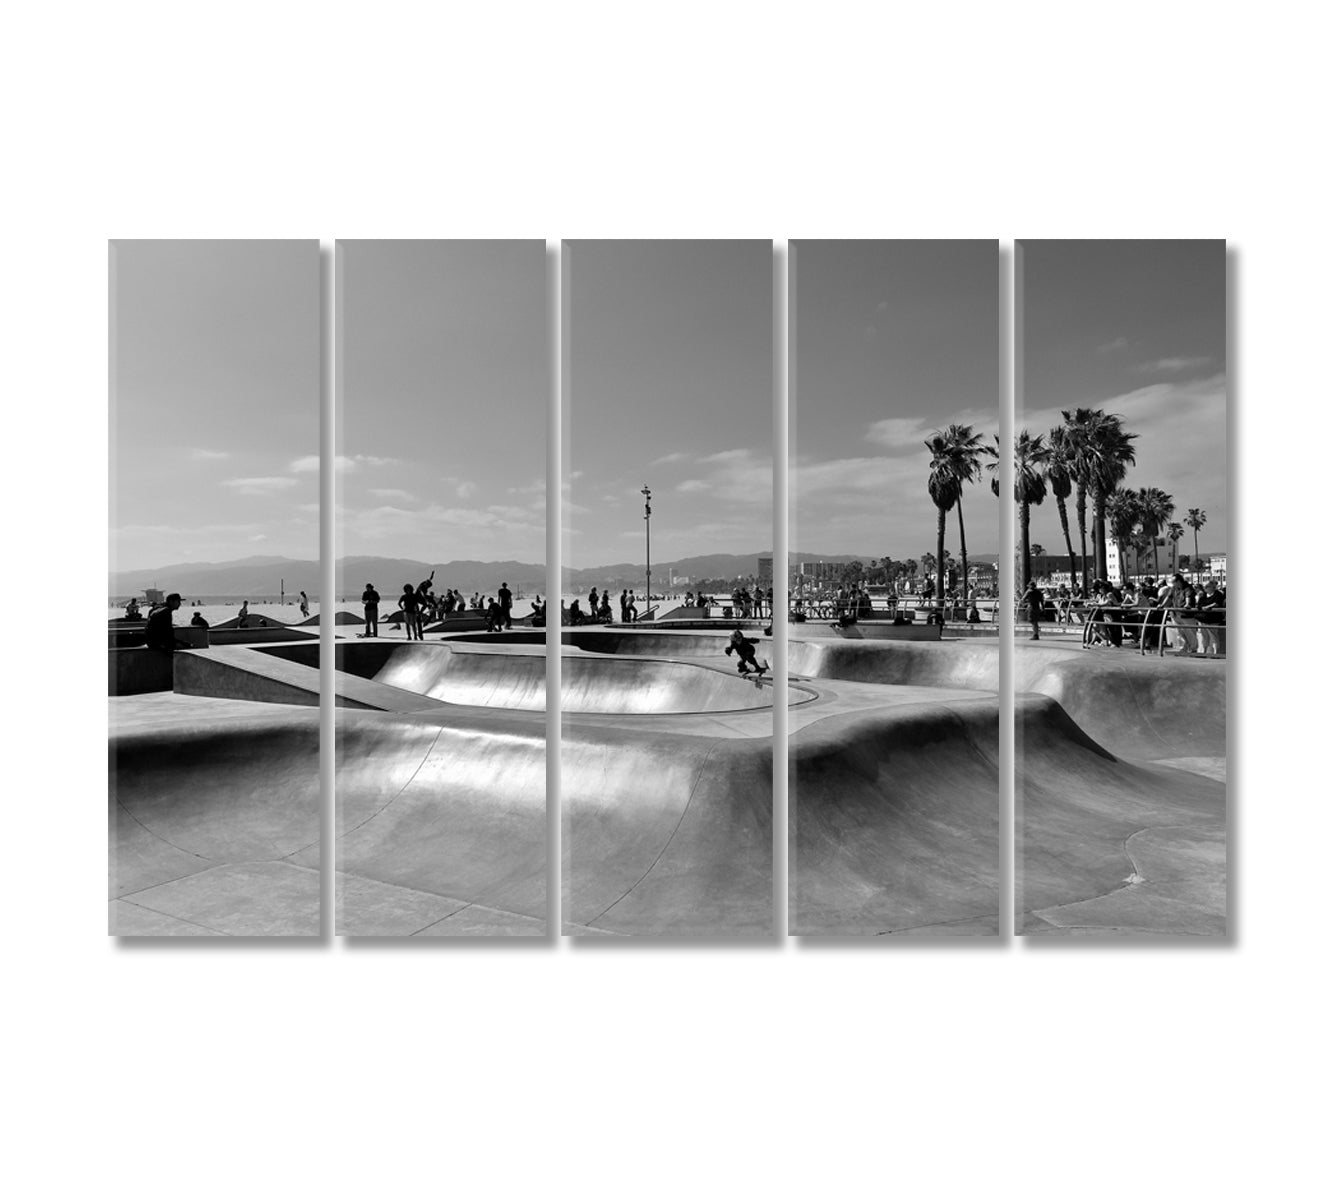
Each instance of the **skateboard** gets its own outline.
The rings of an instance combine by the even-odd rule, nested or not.
[[[766,661],[761,661],[758,667],[754,669],[747,666],[740,673],[746,676],[753,676],[757,678],[761,677],[770,670],[770,664]]]

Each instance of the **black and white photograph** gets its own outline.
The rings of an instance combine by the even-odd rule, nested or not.
[[[773,246],[769,241],[566,241],[562,257],[563,576],[560,603],[562,868],[564,932],[569,936],[773,936],[773,873]]]
[[[111,933],[123,937],[314,937],[320,932],[319,666],[289,667],[285,655],[318,647],[319,591],[320,265],[317,241],[115,241],[110,246],[110,477],[109,673]]]
[[[1153,935],[1220,937],[1227,933],[1227,659],[1236,642],[1228,633],[1227,253],[1218,240],[1106,241],[1026,241],[1016,247],[1017,394],[1013,458],[1017,533],[1014,677],[1016,694],[1016,931],[1028,936]]]
[[[788,624],[789,932],[794,935],[997,935],[1000,921],[1000,611],[998,563],[1000,504],[992,492],[999,424],[999,246],[993,240],[802,240],[788,246],[789,331]]]
[[[335,932],[350,937],[540,937],[547,932],[546,546],[549,401],[547,249],[544,241],[353,241],[337,243],[335,524],[334,687],[335,699]]]

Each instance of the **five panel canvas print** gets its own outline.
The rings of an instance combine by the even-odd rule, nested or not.
[[[333,250],[334,453],[320,457],[321,275],[318,241],[111,243],[109,731],[110,933],[121,937],[318,936],[323,873],[332,874],[332,931],[352,938],[771,937],[776,926],[774,837],[787,842],[787,931],[793,935],[996,936],[1008,905],[1023,936],[1226,934],[1227,409],[1226,245],[1207,241],[1015,243],[1013,439],[1002,403],[1002,255],[996,241],[796,241],[602,241],[348,241]],[[1002,891],[1004,710],[1014,701],[1015,885]],[[320,694],[333,697],[333,859],[321,858]],[[323,594],[320,518],[333,527],[332,593]],[[560,572],[549,558],[552,488],[561,495]],[[786,420],[790,454],[774,476],[774,420]],[[785,824],[775,822],[775,748],[789,798]],[[786,318],[787,391],[775,392],[781,319]],[[785,546],[772,508],[775,493],[788,497]],[[333,479],[333,512],[320,509],[320,472]],[[546,478],[559,437],[561,478]]]

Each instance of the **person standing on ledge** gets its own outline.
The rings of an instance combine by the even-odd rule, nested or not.
[[[245,628],[249,616],[248,607],[248,599],[243,602],[238,612],[238,628]]]
[[[506,581],[503,581],[498,593],[500,616],[498,626],[506,630],[512,629],[512,616],[513,596]]]
[[[300,610],[303,620],[309,618],[309,607],[307,595],[303,589],[300,593]]]
[[[364,607],[365,620],[366,626],[363,637],[378,637],[378,608],[380,596],[371,583],[367,583],[361,599]]]
[[[1039,624],[1043,612],[1044,596],[1042,591],[1037,585],[1035,581],[1030,579],[1022,598],[1023,605],[1027,607],[1029,620],[1032,626],[1032,632],[1030,640],[1039,640]]]
[[[407,634],[408,640],[418,640],[422,639],[420,605],[418,594],[410,583],[404,585],[403,592],[399,599]]]
[[[155,609],[147,619],[146,630],[146,640],[148,648],[172,653],[177,648],[172,615],[181,605],[181,596],[177,593],[172,593],[167,596],[163,605]]]

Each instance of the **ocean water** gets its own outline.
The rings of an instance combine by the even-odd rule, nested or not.
[[[193,605],[190,601],[194,598],[186,597],[174,617],[174,622],[179,625],[188,625],[194,611],[199,611],[211,627],[238,616],[241,602],[229,599],[224,602],[209,603],[207,597],[200,597],[202,603]],[[291,603],[281,604],[276,601],[271,603],[251,602],[248,611],[252,618],[261,617],[285,624],[299,624],[302,620],[299,604]],[[124,605],[108,609],[108,619],[124,617]],[[317,616],[320,610],[318,603],[313,602],[308,606],[311,617]],[[141,605],[141,614],[147,616],[148,606]]]

